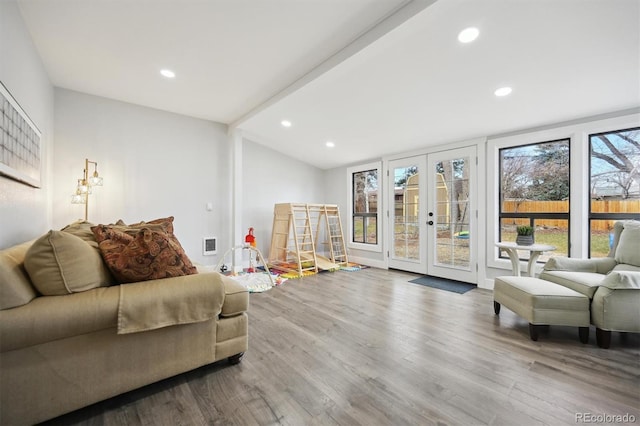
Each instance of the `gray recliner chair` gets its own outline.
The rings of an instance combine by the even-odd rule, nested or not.
[[[640,333],[640,221],[620,221],[615,223],[613,245],[607,258],[579,259],[560,257],[552,257],[545,265],[539,278],[565,286],[588,296],[591,300],[591,322],[596,328],[596,337],[598,345],[603,348],[609,348],[611,340],[611,331]]]

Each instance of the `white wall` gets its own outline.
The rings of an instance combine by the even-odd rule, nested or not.
[[[218,236],[219,244],[230,239],[230,209],[229,152],[225,125],[62,89],[55,89],[55,130],[53,216],[53,227],[58,228],[84,216],[84,206],[71,204],[70,199],[78,179],[82,176],[85,158],[98,162],[98,171],[104,179],[104,186],[96,188],[90,197],[89,220],[94,223],[111,223],[121,219],[129,223],[169,216],[174,216],[175,233],[190,258],[200,263],[217,264],[216,256],[202,256],[202,236]],[[213,203],[213,211],[206,211],[207,202]]]
[[[273,221],[274,203],[320,203],[335,204],[334,198],[330,196],[333,192],[324,180],[324,171],[274,151],[263,145],[244,139],[243,141],[242,164],[242,180],[243,184],[242,197],[242,219],[245,234],[249,227],[253,227],[259,249],[265,256],[269,256],[269,251]],[[245,240],[234,243],[240,245]]]
[[[0,175],[0,248],[5,248],[20,242],[35,238],[44,233],[50,228],[51,221],[50,196],[52,184],[51,179],[51,167],[53,143],[53,88],[50,82],[24,23],[16,2],[12,0],[1,0],[0,5],[0,79],[26,112],[42,133],[41,144],[41,188],[33,188]]]

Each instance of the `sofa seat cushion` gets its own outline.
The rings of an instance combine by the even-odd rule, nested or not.
[[[594,326],[603,330],[640,333],[640,328],[640,292],[637,288],[621,289],[620,288],[612,289],[604,286],[599,288],[594,297],[591,306],[591,320]]]
[[[4,352],[110,328],[114,328],[114,335],[117,322],[119,291],[118,285],[111,287],[103,287],[84,292],[61,296],[47,296],[37,297],[28,304],[12,309],[0,311],[0,351]]]
[[[0,250],[0,310],[13,308],[27,304],[37,296],[36,290],[32,285],[23,264],[25,256],[32,242],[28,242],[5,249]]]
[[[640,272],[640,267],[627,264],[619,264],[615,266],[611,272]]]
[[[599,286],[605,278],[604,274],[585,272],[557,271],[549,271],[545,270],[540,274],[539,278],[544,280],[553,282],[578,292],[589,297],[591,299]]]
[[[33,243],[25,255],[24,265],[34,286],[41,294],[46,296],[61,295],[90,290],[95,288],[112,284],[112,278],[99,253],[86,242],[79,237],[66,232],[51,230]]]

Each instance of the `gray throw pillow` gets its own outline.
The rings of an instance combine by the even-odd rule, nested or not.
[[[615,255],[615,259],[618,263],[629,264],[635,266],[640,266],[640,222],[636,221],[624,222],[624,227],[619,240]]]

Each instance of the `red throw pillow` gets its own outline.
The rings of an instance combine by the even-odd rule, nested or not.
[[[126,283],[172,277],[198,273],[196,269],[190,261],[176,237],[172,234],[156,227],[129,228],[123,231],[122,226],[98,225],[91,228],[95,236],[105,262],[119,283]]]

